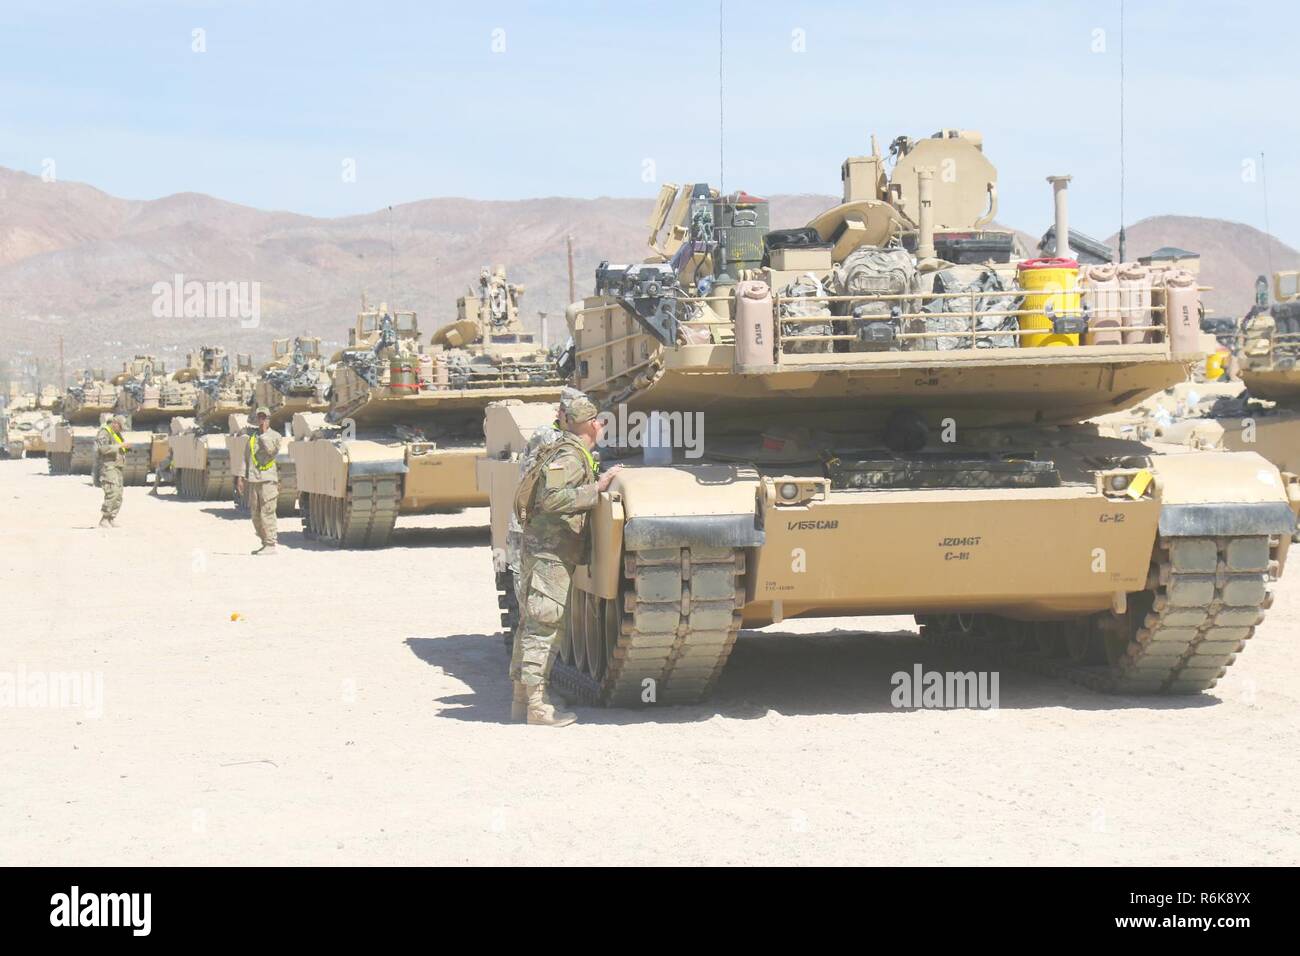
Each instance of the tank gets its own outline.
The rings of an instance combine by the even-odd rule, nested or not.
[[[479,288],[458,299],[458,320],[439,329],[424,345],[415,312],[364,308],[350,333],[349,347],[340,352],[332,381],[328,414],[296,413],[290,450],[295,464],[306,533],[322,541],[344,547],[382,547],[389,543],[398,515],[449,513],[487,504],[488,496],[477,488],[475,465],[484,454],[483,411],[493,401],[512,397],[525,402],[556,401],[561,391],[555,358],[536,344],[517,318],[517,301],[523,290],[506,282],[503,268],[481,275]]]
[[[118,389],[114,412],[126,416],[129,430],[122,436],[128,450],[123,475],[124,485],[147,485],[149,475],[162,466],[169,456],[168,426],[172,418],[193,416],[198,394],[193,381],[197,373],[195,356],[191,354],[188,367],[169,375],[163,362],[150,355],[137,355],[123,365],[123,370],[109,381]]]
[[[651,220],[651,257],[636,265],[601,265],[594,294],[567,310],[574,344],[573,383],[598,400],[611,427],[603,458],[628,464],[592,513],[590,558],[576,573],[553,681],[567,697],[594,704],[686,703],[709,695],[741,631],[799,617],[914,614],[923,639],[1115,693],[1198,693],[1214,686],[1262,619],[1296,527],[1297,482],[1254,452],[1213,452],[1106,436],[1086,420],[1130,405],[1188,378],[1186,300],[1171,328],[1163,295],[1154,288],[1141,319],[1093,328],[1070,281],[1078,263],[1057,262],[1059,289],[1020,285],[1024,262],[1013,237],[991,227],[997,203],[997,176],[977,133],[946,129],[929,138],[893,140],[891,170],[877,151],[844,161],[843,201],[802,228],[761,235],[761,262],[752,266],[753,226],[762,231],[761,199],[699,185],[664,189]],[[517,405],[489,410],[493,545],[506,627],[514,621],[514,556],[509,530],[519,444],[534,425]],[[737,347],[739,298],[747,321],[770,308],[770,341]],[[1050,177],[1058,197],[1056,233],[1066,235],[1064,177]]]
[[[62,418],[55,424],[48,455],[49,470],[51,474],[92,474],[96,461],[95,435],[101,422],[114,411],[117,400],[117,388],[109,382],[103,370],[85,369],[79,380],[68,387],[62,398]]]
[[[284,517],[296,514],[299,496],[296,471],[290,446],[294,439],[290,428],[294,415],[300,413],[319,414],[327,411],[332,366],[320,354],[320,338],[299,337],[292,340],[286,338],[273,341],[273,358],[259,370],[250,413],[263,404],[270,409],[271,426],[284,434],[277,460],[278,486],[277,515]],[[249,415],[232,416],[226,441],[233,474],[242,474],[247,448]],[[247,507],[244,497],[236,491],[236,503],[242,510]]]
[[[227,434],[232,416],[247,412],[255,387],[255,378],[250,355],[236,355],[234,364],[224,348],[209,345],[201,347],[190,363],[200,374],[187,382],[197,388],[194,417],[179,416],[173,419],[169,437],[170,465],[179,497],[200,500],[234,500],[234,476],[227,443]]]
[[[58,417],[54,409],[57,404],[57,394],[45,388],[39,393],[21,393],[11,389],[10,399],[0,412],[0,452],[9,458],[41,457],[46,455],[53,440],[55,428]]]

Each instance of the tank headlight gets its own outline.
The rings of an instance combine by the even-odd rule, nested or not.
[[[782,499],[788,501],[795,501],[799,496],[799,488],[797,484],[792,482],[785,482],[780,485],[779,490],[779,494]]]
[[[1109,480],[1110,486],[1113,491],[1122,492],[1129,486],[1129,477],[1122,475],[1114,475]]]

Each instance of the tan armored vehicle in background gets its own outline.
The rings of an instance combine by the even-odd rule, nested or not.
[[[227,434],[238,426],[232,419],[246,414],[254,392],[255,380],[250,355],[237,355],[233,366],[225,349],[217,346],[203,346],[191,358],[191,367],[197,368],[199,375],[188,382],[197,388],[195,417],[172,418],[169,442],[171,462],[178,497],[203,500],[232,500],[234,493],[234,477],[228,449]]]
[[[127,432],[122,436],[128,452],[122,478],[125,485],[142,485],[147,483],[148,475],[164,463],[169,453],[167,427],[173,417],[193,415],[198,394],[192,381],[196,371],[191,367],[168,376],[164,362],[151,355],[138,355],[123,365],[123,371],[109,380],[117,390],[114,412],[124,415],[128,421]]]
[[[278,489],[277,514],[282,517],[294,514],[297,508],[298,494],[296,468],[290,447],[293,439],[290,427],[294,415],[301,413],[323,413],[329,409],[328,398],[332,368],[320,354],[320,339],[299,337],[292,340],[286,338],[273,341],[273,359],[260,369],[249,414],[261,406],[269,407],[271,427],[285,433],[277,458]],[[232,472],[237,475],[243,472],[250,427],[249,415],[232,416],[227,445]],[[245,498],[236,491],[236,501],[240,508],[246,508]]]
[[[1295,526],[1296,482],[1253,452],[1203,452],[1104,437],[1084,422],[1185,380],[1198,352],[1198,288],[1182,274],[1168,277],[1141,311],[1118,323],[1062,260],[1017,261],[1014,241],[987,228],[996,208],[996,173],[976,134],[947,130],[931,138],[894,140],[892,170],[878,154],[847,159],[842,168],[843,202],[799,230],[770,233],[764,200],[696,185],[663,196],[652,220],[652,260],[633,266],[601,265],[595,295],[569,308],[577,385],[599,400],[613,420],[614,445],[604,455],[630,462],[592,514],[592,553],[577,574],[553,681],[569,695],[589,702],[625,704],[698,701],[713,688],[740,630],[799,617],[914,613],[926,638],[980,648],[992,657],[1117,692],[1184,693],[1211,688],[1261,621]],[[508,404],[489,410],[489,451],[501,463],[492,485],[494,556],[510,572],[511,461],[536,420]],[[1054,177],[1057,236],[1069,236],[1064,177]],[[655,439],[639,454],[632,432],[638,425]]]
[[[117,402],[117,388],[108,381],[102,370],[94,371],[86,369],[81,380],[68,387],[62,400],[62,421],[56,422],[48,454],[50,474],[92,474],[96,459],[95,436],[100,424],[113,412]]]
[[[561,383],[554,359],[523,329],[516,312],[519,289],[510,289],[501,269],[481,280],[480,295],[468,294],[458,301],[458,321],[435,332],[427,348],[421,342],[416,313],[378,309],[360,312],[348,346],[339,354],[331,385],[331,407],[327,416],[294,415],[292,451],[307,534],[346,547],[378,547],[388,545],[398,514],[445,513],[488,503],[475,481],[475,462],[484,454],[483,415],[488,403],[509,397],[528,402],[558,400]]]
[[[58,417],[54,409],[59,404],[57,392],[47,385],[40,393],[20,393],[12,383],[9,400],[0,414],[0,451],[8,458],[19,458],[46,455],[53,438]]]

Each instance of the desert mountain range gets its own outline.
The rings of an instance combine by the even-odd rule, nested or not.
[[[184,193],[147,201],[119,199],[85,184],[56,182],[0,167],[0,363],[0,377],[31,371],[39,358],[43,380],[58,383],[58,338],[63,337],[66,374],[87,367],[115,369],[133,353],[163,356],[171,369],[199,343],[221,344],[265,361],[272,337],[318,334],[329,348],[342,344],[364,292],[370,301],[416,310],[427,333],[454,318],[456,302],[485,265],[505,263],[512,281],[526,285],[522,311],[532,325],[546,311],[552,336],[559,334],[568,297],[565,236],[573,236],[577,294],[588,293],[599,260],[634,261],[643,258],[650,199],[556,197],[514,201],[431,198],[357,216],[325,218],[251,208],[200,194]],[[1254,277],[1272,268],[1300,267],[1300,253],[1248,225],[1221,220],[1169,215],[1142,220],[1128,228],[1128,252],[1133,258],[1168,244],[1201,253],[1207,304],[1216,314],[1241,315],[1252,303]],[[155,318],[153,284],[172,283],[178,274],[187,280],[260,283],[260,325],[244,329],[237,318]],[[799,226],[836,201],[828,195],[771,196],[773,228]]]

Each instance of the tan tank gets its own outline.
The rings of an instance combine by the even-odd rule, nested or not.
[[[363,308],[333,374],[329,415],[296,414],[290,448],[295,464],[306,533],[321,540],[346,547],[381,547],[389,543],[398,514],[447,513],[488,502],[475,483],[475,462],[484,455],[483,414],[488,403],[509,397],[531,402],[557,400],[561,387],[554,359],[521,327],[515,310],[521,289],[509,286],[501,269],[482,277],[479,289],[459,299],[457,321],[436,331],[427,347],[421,342],[416,313]]]
[[[43,389],[41,393],[21,393],[11,390],[10,400],[0,411],[0,452],[9,458],[38,457],[46,455],[53,440],[58,417],[53,409],[57,395]]]
[[[148,476],[164,464],[169,454],[168,427],[173,417],[188,417],[194,414],[198,394],[194,382],[196,357],[192,355],[186,368],[169,375],[163,362],[152,355],[135,355],[110,382],[118,389],[114,412],[126,416],[129,429],[123,436],[127,449],[127,458],[123,474],[126,485],[142,485],[148,483]]]
[[[320,339],[300,337],[295,339],[278,339],[273,342],[273,357],[259,372],[249,413],[261,406],[269,407],[272,427],[285,433],[277,458],[278,488],[277,513],[280,517],[296,513],[298,500],[297,474],[290,446],[293,440],[290,427],[294,415],[300,413],[325,413],[329,407],[328,398],[332,367],[320,353]],[[242,474],[247,451],[249,415],[232,416],[226,442],[233,474]],[[241,509],[247,508],[243,497],[236,492],[236,501]]]
[[[170,463],[179,497],[202,500],[232,500],[234,496],[234,473],[229,456],[227,436],[232,416],[247,412],[256,385],[251,357],[237,354],[234,364],[224,348],[217,346],[202,346],[190,365],[200,370],[199,376],[190,380],[197,390],[194,418],[178,417],[173,419],[169,439]]]
[[[81,379],[68,387],[62,398],[62,418],[55,425],[48,456],[50,474],[89,474],[93,472],[96,457],[95,448],[95,435],[101,422],[114,411],[117,401],[117,388],[108,381],[103,370],[86,369],[83,373]]]
[[[1197,353],[1197,289],[1180,276],[1117,327],[1091,325],[1067,265],[1018,261],[1015,240],[988,227],[996,210],[996,173],[977,134],[947,130],[930,138],[894,140],[892,172],[877,152],[843,163],[843,202],[799,231],[768,232],[764,200],[698,185],[664,191],[651,222],[653,257],[643,264],[599,268],[596,294],[570,307],[575,384],[599,400],[615,427],[604,457],[629,463],[592,514],[592,555],[576,576],[554,680],[567,695],[592,703],[697,702],[713,688],[742,627],[759,627],[794,617],[915,614],[927,639],[972,646],[1001,662],[1037,669],[1111,692],[1183,693],[1211,688],[1261,620],[1295,526],[1297,483],[1253,452],[1210,452],[1103,437],[1085,419],[1127,406],[1186,378]],[[517,405],[489,409],[488,426],[494,552],[508,627],[515,602],[509,520],[520,445],[538,421]],[[1054,177],[1057,235],[1069,236],[1065,177]]]

